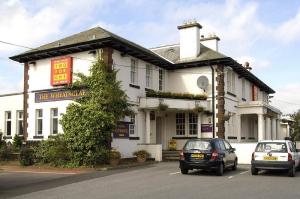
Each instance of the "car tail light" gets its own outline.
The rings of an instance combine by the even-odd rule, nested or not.
[[[180,151],[179,156],[180,154],[180,160],[185,160],[183,151]]]
[[[289,152],[288,155],[288,161],[292,161],[293,159],[292,160],[292,156]]]
[[[254,158],[255,152],[253,152],[252,155],[252,160],[255,160],[255,156]]]
[[[211,158],[211,160],[216,160],[218,156],[218,153],[215,149],[212,153]]]

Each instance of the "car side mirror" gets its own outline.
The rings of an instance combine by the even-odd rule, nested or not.
[[[231,148],[230,150],[231,152],[235,152],[237,150],[235,148]]]

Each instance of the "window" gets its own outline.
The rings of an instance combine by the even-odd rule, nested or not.
[[[227,72],[227,91],[233,93],[235,93],[235,73],[233,71],[229,70]]]
[[[176,135],[185,135],[185,113],[176,113]]]
[[[147,88],[151,88],[152,86],[152,66],[150,65],[146,65],[146,86]]]
[[[57,108],[53,108],[52,110],[51,108],[51,119],[50,124],[51,134],[57,134],[58,132],[58,110]]]
[[[129,133],[130,135],[134,135],[135,133],[135,125],[136,117],[135,119],[136,115],[134,114],[133,113],[130,117],[130,120],[131,124],[129,124]]]
[[[6,111],[5,114],[5,132],[7,136],[11,136],[11,111]]]
[[[131,83],[133,84],[137,84],[137,68],[138,70],[137,65],[137,60],[133,59],[131,59]]]
[[[43,110],[41,109],[37,109],[36,112],[36,134],[38,135],[42,135],[43,133]]]
[[[242,79],[242,98],[244,98],[245,100],[246,96],[245,90],[246,88],[246,84],[245,79]]]
[[[17,111],[17,134],[19,135],[23,135],[24,130],[23,125],[23,111]]]
[[[164,88],[164,73],[163,69],[159,69],[159,89],[161,92]]]
[[[198,115],[194,113],[189,113],[189,135],[197,135],[197,129]]]

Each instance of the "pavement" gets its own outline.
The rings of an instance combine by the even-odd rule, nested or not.
[[[75,175],[69,174],[30,174],[27,178],[25,173],[4,173],[0,174],[1,184],[0,198],[7,198],[12,196],[16,199],[33,199],[37,198],[50,199],[68,198],[77,199],[99,198],[108,199],[122,198],[123,199],[146,199],[151,198],[164,199],[173,198],[194,199],[204,198],[215,199],[220,198],[241,199],[265,199],[300,198],[300,172],[297,172],[296,177],[292,178],[287,176],[286,172],[263,172],[256,176],[250,175],[250,165],[240,165],[236,171],[226,171],[223,176],[216,176],[214,172],[192,171],[187,175],[182,175],[179,171],[178,162],[165,162],[161,163],[139,167],[115,170],[101,171]],[[7,181],[10,177],[10,181],[19,180],[23,181],[17,186],[3,186],[3,176]],[[31,184],[25,184],[29,177],[35,178]],[[41,181],[42,175],[46,175],[47,180]]]

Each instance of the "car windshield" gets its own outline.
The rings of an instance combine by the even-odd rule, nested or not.
[[[187,150],[211,150],[212,147],[211,146],[210,142],[206,141],[196,140],[191,140],[193,141],[188,141],[185,146],[184,149]]]
[[[264,142],[262,143],[258,143],[258,144],[255,151],[258,152],[270,152],[285,153],[287,152],[287,148],[286,143],[278,142]]]

